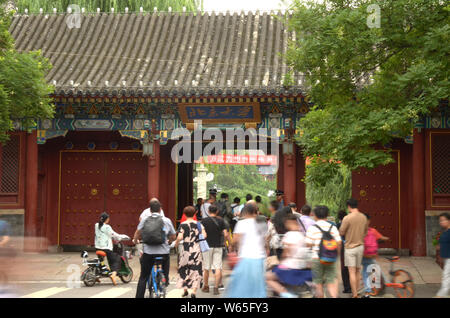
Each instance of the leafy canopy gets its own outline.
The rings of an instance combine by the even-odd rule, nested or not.
[[[323,184],[325,178],[332,177],[338,168],[337,162],[329,159],[338,160],[353,170],[363,167],[370,168],[393,161],[387,146],[394,138],[410,135],[415,123],[424,115],[436,108],[442,100],[449,100],[449,70],[450,34],[449,17],[450,6],[447,1],[435,0],[325,0],[321,2],[296,0],[293,5],[293,17],[287,21],[290,29],[295,31],[296,39],[290,42],[286,58],[293,71],[303,74],[309,97],[314,105],[311,110],[299,123],[301,134],[298,140],[305,152],[316,164],[307,169],[307,176]],[[368,22],[374,22],[374,12],[367,8],[372,4],[379,5],[380,27],[369,27]]]
[[[85,8],[87,12],[96,12],[99,7],[101,12],[110,12],[112,7],[117,12],[124,12],[126,7],[131,12],[139,12],[141,6],[147,12],[153,12],[154,6],[160,11],[167,11],[170,6],[174,12],[181,12],[183,7],[186,7],[186,11],[197,11],[198,3],[200,1],[190,0],[16,0],[16,4],[20,12],[23,13],[25,9],[28,9],[30,13],[39,13],[40,8],[42,8],[44,12],[52,12],[54,7],[59,12],[66,12],[69,5],[77,5],[81,8]]]
[[[24,128],[28,129],[34,127],[38,118],[51,118],[53,115],[53,106],[49,95],[53,91],[52,86],[48,85],[45,79],[45,75],[50,68],[49,62],[39,52],[19,53],[14,48],[14,41],[8,30],[11,20],[12,13],[6,12],[3,5],[5,1],[0,0],[0,143],[5,142],[8,138],[7,133],[13,129],[13,119],[20,119]]]

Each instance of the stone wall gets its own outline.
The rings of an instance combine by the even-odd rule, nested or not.
[[[439,225],[439,214],[443,213],[444,212],[450,212],[448,211],[438,211],[435,210],[431,211],[425,211],[426,217],[425,216],[426,228],[426,232],[427,252],[427,256],[436,256],[436,253],[435,246],[433,246],[433,239],[437,234],[438,232],[442,230],[440,226]]]
[[[24,235],[24,217],[23,210],[15,211],[11,212],[6,210],[0,210],[0,219],[9,223],[11,232],[10,235],[12,236],[23,237]]]

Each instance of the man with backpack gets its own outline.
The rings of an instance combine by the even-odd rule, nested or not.
[[[155,262],[155,258],[162,257],[162,266],[164,274],[166,278],[166,284],[169,285],[170,255],[170,243],[176,239],[176,233],[174,227],[170,219],[165,217],[160,214],[161,208],[161,203],[157,200],[152,200],[150,203],[150,208],[151,214],[141,220],[137,228],[133,241],[136,244],[140,240],[144,243],[143,250],[143,254],[140,262],[141,264],[141,271],[137,287],[136,298],[144,298],[146,287],[153,267]]]
[[[316,287],[316,297],[320,298],[324,298],[324,285],[326,285],[329,296],[333,298],[338,298],[338,289],[336,263],[341,243],[341,238],[335,225],[329,223],[327,219],[329,212],[328,206],[318,206],[313,209],[316,221],[315,225],[309,227],[306,233],[306,237],[305,241],[308,247],[312,247],[312,269],[313,281]]]
[[[366,216],[358,210],[358,201],[354,198],[347,200],[347,207],[349,214],[343,218],[339,231],[341,236],[345,236],[345,252],[344,254],[345,264],[348,268],[349,272],[350,283],[352,291],[352,298],[358,298],[359,285],[361,278],[361,274],[362,260],[364,252],[364,239],[367,233],[368,225]]]
[[[367,234],[364,239],[364,253],[362,263],[363,267],[362,278],[363,276],[363,281],[365,288],[365,294],[362,298],[370,298],[370,293],[372,292],[372,288],[371,283],[369,279],[369,271],[372,270],[368,267],[372,264],[376,264],[376,257],[378,253],[378,241],[386,241],[390,239],[382,235],[375,229],[370,226],[370,216],[367,214],[364,215],[367,217],[368,226],[368,230]]]
[[[229,201],[229,195],[226,193],[222,193],[220,199],[217,203],[218,211],[218,216],[220,216],[226,222],[227,228],[228,230],[233,217],[231,205]]]

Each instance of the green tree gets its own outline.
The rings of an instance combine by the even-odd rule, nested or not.
[[[263,204],[266,208],[270,200],[275,198],[267,196],[270,190],[275,191],[277,184],[276,177],[270,178],[265,177],[259,173],[258,167],[253,165],[223,165],[205,164],[205,166],[210,172],[214,173],[214,179],[208,183],[208,189],[216,186],[220,191],[218,195],[219,198],[221,193],[227,193],[231,201],[236,197],[241,198],[241,203],[245,202],[245,196],[250,193],[254,198],[258,195],[262,197]],[[196,187],[194,183],[194,199],[198,198],[197,197]],[[262,212],[268,212],[265,207]]]
[[[353,171],[361,167],[371,168],[392,162],[388,144],[395,138],[409,136],[415,124],[422,116],[430,113],[443,101],[449,101],[449,60],[450,45],[449,2],[438,0],[325,0],[320,3],[313,1],[296,1],[292,7],[294,11],[292,18],[287,21],[289,28],[295,32],[297,38],[290,43],[286,58],[292,70],[303,75],[310,101],[314,104],[311,110],[299,123],[301,135],[297,140],[304,150],[304,154],[317,162],[307,168],[307,181],[323,186],[335,176],[338,167],[336,159]],[[380,22],[379,28],[376,23],[378,17]]]
[[[9,28],[11,21],[12,12],[6,12],[4,4],[6,0],[0,0],[0,142],[5,142],[8,138],[8,132],[13,129],[13,119],[20,119],[24,128],[29,129],[35,126],[37,118],[52,118],[54,109],[49,95],[53,90],[52,86],[48,85],[45,79],[45,75],[50,68],[49,62],[39,52],[19,53],[14,48],[14,40],[9,32]]]
[[[53,8],[56,8],[58,12],[66,12],[69,5],[75,4],[81,8],[85,8],[87,12],[96,12],[97,8],[100,8],[101,12],[110,12],[112,7],[117,12],[124,12],[127,6],[130,12],[139,12],[141,6],[147,12],[153,12],[154,7],[157,7],[159,11],[167,11],[170,6],[174,12],[181,12],[184,6],[189,11],[197,11],[198,1],[192,0],[16,0],[16,4],[21,14],[26,9],[28,9],[30,13],[39,13],[40,8],[42,8],[44,12],[52,12]]]

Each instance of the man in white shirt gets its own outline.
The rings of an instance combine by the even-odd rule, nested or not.
[[[209,199],[203,203],[203,204],[200,209],[201,215],[202,215],[202,219],[209,217],[209,213],[208,213],[210,205],[216,202],[217,189],[210,189],[209,192]]]
[[[145,219],[151,215],[151,212],[150,207],[146,209],[140,214],[139,221],[140,222]],[[141,257],[144,252],[142,243],[135,244],[137,249],[140,257]],[[150,201],[150,205],[153,202],[158,202],[160,201],[156,198],[152,198]],[[166,217],[165,216],[163,211],[161,207],[160,212],[161,216],[164,217]],[[136,237],[136,234],[138,230],[136,230],[135,235]]]
[[[140,214],[139,221],[141,221],[147,217],[151,215],[150,207],[146,209]],[[161,207],[160,214],[164,217],[165,217],[164,213],[162,208]],[[152,198],[150,201],[150,203],[154,201],[158,201],[159,202],[157,198]]]
[[[170,219],[162,216],[163,226],[162,230],[165,232],[165,242],[158,245],[149,245],[144,242],[143,247],[143,254],[140,262],[141,266],[141,270],[136,293],[136,298],[144,298],[146,288],[149,277],[150,277],[153,266],[157,258],[162,258],[162,268],[166,278],[166,287],[169,283],[170,259],[170,245],[175,239],[176,232]],[[159,218],[159,214],[161,210],[161,206],[158,200],[152,200],[150,204],[151,214],[147,217],[142,219],[137,228],[133,241],[135,243],[142,238],[141,231],[144,231],[147,218]]]

